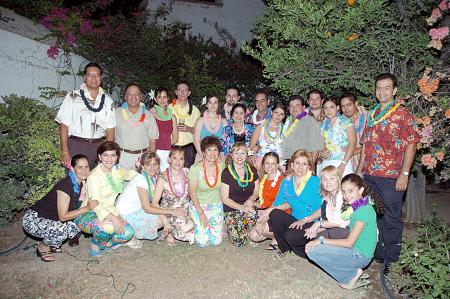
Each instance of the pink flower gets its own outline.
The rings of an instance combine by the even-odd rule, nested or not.
[[[426,154],[421,157],[421,161],[422,165],[426,166],[428,168],[426,169],[431,169],[435,168],[436,164],[437,164],[437,160],[434,158],[429,154]]]
[[[421,136],[424,137],[430,137],[432,134],[432,127],[433,126],[429,125],[425,127],[424,127],[422,131],[420,133]]]
[[[448,7],[447,6],[447,1],[449,0],[442,0],[439,5],[439,8],[443,11],[450,7],[450,2],[448,3]]]
[[[67,19],[66,18],[66,13],[70,10],[66,8],[53,7],[51,10],[51,14],[57,18],[63,20]]]
[[[73,46],[74,45],[76,41],[76,37],[73,32],[70,32],[68,35],[67,40],[66,40],[69,46]]]
[[[436,155],[436,159],[442,162],[444,159],[444,153],[442,152],[437,152]]]
[[[83,21],[83,22],[80,28],[81,35],[82,34],[86,34],[92,32],[93,26],[92,22],[90,20],[87,20]]]
[[[48,58],[49,57],[53,59],[55,59],[58,54],[59,54],[59,50],[57,46],[53,44],[47,51]]]
[[[53,17],[51,16],[47,16],[43,18],[42,18],[40,23],[45,27],[45,28],[50,30],[52,26]]]
[[[440,28],[434,28],[430,29],[429,34],[430,37],[434,40],[441,40],[448,36],[449,34],[449,28],[447,27],[442,27]]]
[[[439,8],[434,8],[436,9],[433,9],[431,16],[436,19],[440,18],[442,16],[441,11]]]
[[[102,8],[106,8],[108,5],[110,1],[108,0],[97,0],[96,4],[100,7]]]

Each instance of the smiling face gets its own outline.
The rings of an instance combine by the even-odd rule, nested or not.
[[[110,150],[104,152],[100,155],[98,157],[103,166],[104,167],[108,170],[111,170],[117,162],[118,158],[117,154],[115,150]]]
[[[302,101],[297,99],[293,100],[292,99],[289,103],[289,112],[292,117],[295,118],[304,111],[305,107],[302,103]]]
[[[128,87],[125,93],[125,99],[130,109],[135,109],[139,108],[140,103],[142,99],[142,96],[141,91],[137,86],[133,85],[132,85]]]
[[[342,98],[340,102],[340,106],[342,113],[346,116],[350,118],[351,117],[356,113],[358,112],[358,108],[357,107],[356,102],[354,102],[349,98]]]
[[[353,183],[349,181],[345,181],[347,182],[343,182],[341,187],[344,200],[350,204],[356,201],[360,198],[362,197],[364,191],[364,187],[360,187],[360,188]]]
[[[322,185],[324,190],[331,193],[335,193],[339,188],[340,179],[337,175],[330,172],[323,171],[321,174],[321,183]]]
[[[321,108],[322,103],[322,99],[320,94],[318,93],[313,93],[309,95],[308,99],[308,103],[312,110],[317,110]]]
[[[393,100],[395,95],[397,91],[397,87],[394,87],[394,82],[390,79],[384,79],[376,82],[376,97],[381,104],[387,104]]]
[[[280,108],[273,109],[271,119],[277,124],[281,122],[284,118],[285,116],[285,112],[284,110]]]
[[[216,113],[218,112],[219,104],[219,99],[216,97],[214,96],[209,99],[207,105],[206,103],[207,108],[210,113]]]
[[[86,68],[86,73],[83,77],[87,87],[91,89],[97,89],[100,87],[102,80],[101,71],[97,67],[93,66]]]
[[[267,97],[264,93],[257,93],[255,97],[255,103],[256,109],[261,113],[265,113],[267,110],[267,106],[268,108],[269,101]]]
[[[185,160],[183,151],[176,151],[172,153],[171,153],[168,159],[170,165],[173,170],[177,171],[182,169],[184,165]]]
[[[142,166],[143,170],[147,172],[147,174],[151,177],[155,176],[159,171],[160,166],[157,159],[154,158],[152,159]]]
[[[270,177],[276,175],[278,168],[278,163],[276,158],[272,156],[267,156],[264,161],[263,166],[264,172]]]
[[[204,158],[209,162],[216,162],[219,157],[219,151],[217,147],[218,146],[212,145],[205,149],[206,150],[202,152]]]
[[[297,157],[292,163],[291,161],[291,166],[295,176],[302,177],[305,175],[310,168],[309,162],[307,158],[303,156],[299,156],[301,157]]]
[[[335,103],[331,101],[327,101],[324,105],[323,108],[325,115],[328,119],[331,119],[337,116],[338,111],[338,107]]]
[[[239,101],[239,97],[238,92],[237,90],[233,88],[229,88],[226,92],[225,99],[226,102],[229,106],[233,106],[235,104]]]
[[[89,168],[89,164],[87,159],[81,158],[76,161],[76,165],[72,167],[73,171],[74,171],[77,181],[80,182],[86,180],[90,170]]]
[[[157,104],[161,107],[166,107],[168,103],[169,99],[167,92],[163,90],[156,95],[155,100]]]
[[[245,111],[240,107],[236,107],[238,108],[235,108],[232,115],[232,120],[233,118],[234,123],[243,123],[245,119]]]
[[[181,83],[177,85],[176,96],[177,94],[177,99],[180,101],[187,101],[188,98],[191,93],[188,85],[184,83]]]
[[[241,147],[236,147],[236,148],[232,150],[231,155],[232,160],[234,165],[237,166],[242,166],[245,162],[247,158],[247,151],[245,148]]]

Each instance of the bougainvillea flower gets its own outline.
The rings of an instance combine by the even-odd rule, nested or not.
[[[442,16],[441,11],[439,8],[436,8],[432,10],[432,12],[431,16],[434,18],[436,18],[436,19],[441,17]]]
[[[444,159],[444,153],[442,152],[437,152],[436,154],[436,158],[437,160],[442,162]]]
[[[418,81],[418,85],[421,92],[424,96],[430,95],[438,89],[439,83],[440,82],[439,79],[429,80],[423,78]]]
[[[426,166],[428,170],[429,169],[432,169],[436,167],[437,162],[438,161],[429,154],[426,154],[421,157],[421,161],[422,165]]]
[[[438,28],[434,28],[430,29],[429,34],[430,37],[434,40],[441,40],[448,36],[449,34],[449,27],[442,27]]]
[[[59,54],[59,50],[57,46],[56,45],[52,45],[47,51],[48,58],[49,57],[53,59],[55,59],[58,54]]]
[[[450,8],[450,2],[447,1],[449,0],[442,0],[439,5],[439,8],[443,11],[444,11],[448,8]]]
[[[80,27],[80,33],[82,34],[86,34],[92,32],[93,26],[92,22],[89,20],[84,20]]]
[[[67,40],[66,38],[67,43],[69,46],[73,46],[74,45],[76,41],[76,37],[74,33],[72,32],[71,31],[68,35]]]
[[[446,118],[450,119],[450,109],[447,109],[445,113]]]

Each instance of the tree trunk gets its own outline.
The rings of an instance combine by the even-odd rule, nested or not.
[[[410,176],[405,202],[406,215],[405,216],[405,222],[414,223],[420,223],[425,215],[425,190],[426,180],[425,176],[419,168],[419,170],[416,177]]]

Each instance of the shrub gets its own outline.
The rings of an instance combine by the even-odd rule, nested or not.
[[[433,211],[430,216],[421,223],[418,229],[419,235],[414,240],[404,239],[399,262],[393,264],[390,270],[389,277],[400,292],[404,293],[414,298],[449,298],[450,291],[449,250],[449,244],[448,225],[443,219],[437,216],[437,212]]]
[[[0,225],[10,221],[17,211],[27,207],[43,197],[53,186],[55,182],[64,176],[64,170],[59,164],[59,131],[54,119],[57,112],[36,100],[14,95],[3,97],[4,102],[0,104],[0,158]]]

